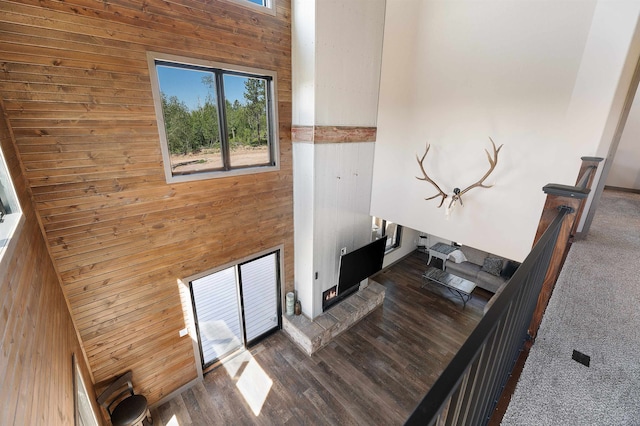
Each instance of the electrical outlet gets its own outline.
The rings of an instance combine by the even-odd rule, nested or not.
[[[344,247],[342,248],[341,249],[341,255],[345,255],[347,253],[347,249],[348,248]]]

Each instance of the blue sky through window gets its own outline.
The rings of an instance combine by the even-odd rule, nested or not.
[[[190,110],[198,109],[198,105],[203,105],[209,92],[214,99],[215,91],[202,82],[202,77],[213,74],[204,71],[159,65],[156,67],[161,91],[169,97],[175,96],[185,103]],[[232,103],[237,99],[241,104],[245,104],[244,91],[244,82],[246,78],[239,77],[230,79],[225,78],[225,97]]]

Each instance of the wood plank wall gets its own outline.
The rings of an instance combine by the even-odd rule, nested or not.
[[[191,338],[178,336],[184,322],[176,280],[284,244],[284,291],[293,290],[293,226],[291,128],[291,59],[290,0],[276,0],[276,17],[226,0],[22,0],[18,1],[0,0],[0,91],[47,241],[97,384],[127,369],[133,369],[134,385],[152,404],[197,376]],[[280,154],[281,171],[178,184],[166,184],[146,59],[149,50],[277,71]]]
[[[90,374],[83,357],[78,339],[57,277],[30,200],[11,137],[11,133],[3,116],[0,101],[0,144],[17,190],[25,218],[24,224],[15,236],[15,248],[3,258],[0,264],[0,372],[0,425],[66,425],[73,424],[74,415],[72,353],[75,353],[87,385],[91,386]],[[88,388],[89,393],[93,396],[93,388]]]

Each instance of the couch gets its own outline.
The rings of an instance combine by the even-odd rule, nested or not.
[[[473,281],[477,286],[495,294],[501,287],[513,274],[519,265],[519,263],[467,246],[460,246],[459,250],[450,254],[449,259],[446,263],[446,271],[454,275]]]

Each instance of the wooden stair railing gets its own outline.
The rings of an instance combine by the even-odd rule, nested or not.
[[[600,157],[585,157],[581,157],[582,163],[576,183],[576,186],[580,188],[592,189],[597,170],[600,164],[604,159]],[[586,203],[586,199],[585,198],[578,208],[574,225],[571,231],[571,240],[576,236],[577,230],[583,214]]]
[[[581,187],[549,184],[543,188],[547,198],[541,217],[532,250],[513,276],[505,285],[479,323],[431,388],[404,424],[411,425],[470,424],[487,424],[490,419],[522,349],[531,342],[535,335],[569,247],[571,235],[589,193],[598,161],[588,157],[583,159],[583,167],[578,181]]]
[[[575,187],[553,184],[547,185],[543,189],[547,196],[533,245],[534,247],[542,235],[556,215],[560,206],[568,207],[574,210],[563,224],[558,237],[551,261],[545,277],[542,289],[538,298],[538,302],[528,331],[530,340],[527,345],[532,345],[535,340],[543,316],[572,242],[594,180],[598,165],[603,159],[598,157],[582,157],[582,164]]]

